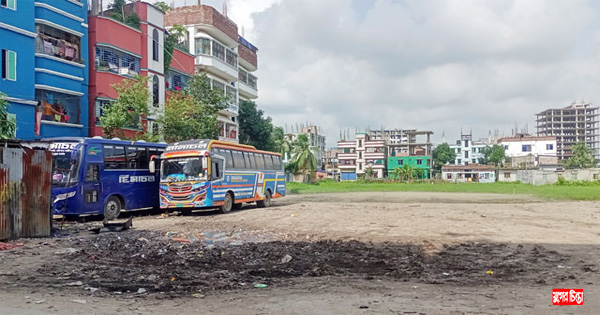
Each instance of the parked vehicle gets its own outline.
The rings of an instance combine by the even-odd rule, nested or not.
[[[285,178],[280,154],[258,150],[250,146],[215,140],[193,140],[170,144],[161,157],[160,207],[163,209],[176,208],[190,213],[193,209],[219,207],[221,212],[227,213],[233,208],[240,208],[243,203],[256,202],[259,207],[270,207],[271,199],[285,196]]]
[[[160,156],[166,147],[166,144],[147,143],[143,141],[123,141],[116,139],[112,139],[94,138],[55,138],[45,140],[51,142],[50,147],[53,157],[52,196],[54,207],[54,214],[69,216],[92,215],[103,214],[106,220],[116,219],[123,210],[159,209],[158,199],[159,173],[150,173],[149,164],[152,156]]]

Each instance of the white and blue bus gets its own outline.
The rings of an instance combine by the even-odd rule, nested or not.
[[[215,140],[191,140],[170,144],[161,157],[160,207],[164,209],[175,208],[184,212],[190,212],[194,209],[219,207],[222,213],[230,212],[232,208],[240,208],[243,203],[256,202],[259,207],[268,207],[271,203],[271,199],[285,196],[285,177],[280,154],[271,152],[257,150],[250,146]]]
[[[75,217],[81,215],[104,215],[105,220],[116,219],[123,210],[159,209],[158,199],[159,179],[159,174],[150,172],[149,168],[151,157],[160,156],[166,147],[166,144],[147,143],[142,141],[124,141],[116,139],[111,140],[99,138],[60,138],[48,139],[53,157],[52,196],[54,207],[54,214]]]

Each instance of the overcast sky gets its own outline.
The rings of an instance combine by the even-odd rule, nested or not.
[[[245,37],[259,48],[258,97],[257,103],[279,126],[310,122],[323,127],[329,146],[334,146],[339,137],[339,129],[390,128],[412,128],[433,130],[435,142],[441,141],[444,131],[446,140],[454,142],[459,136],[461,128],[466,131],[472,129],[474,138],[487,137],[489,130],[498,129],[507,137],[516,122],[521,126],[528,124],[530,134],[535,132],[535,113],[551,107],[564,107],[576,100],[584,100],[600,105],[600,1],[547,1],[537,0],[507,1],[341,0],[227,0],[229,17],[245,30]],[[222,0],[203,0],[202,4],[210,4],[222,11]],[[186,0],[174,0],[178,5]]]

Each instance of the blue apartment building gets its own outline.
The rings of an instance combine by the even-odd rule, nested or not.
[[[6,94],[9,102],[9,111],[17,124],[16,138],[25,140],[61,136],[88,136],[88,80],[89,76],[87,64],[88,49],[87,0],[0,0],[0,48],[2,52],[0,91]]]

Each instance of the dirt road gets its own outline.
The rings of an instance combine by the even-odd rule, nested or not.
[[[600,247],[598,243],[600,228],[600,202],[545,202],[528,196],[511,195],[440,193],[386,193],[295,195],[276,200],[272,208],[260,209],[251,206],[226,215],[202,212],[159,219],[156,215],[134,218],[134,230],[95,237],[84,231],[60,238],[26,241],[26,246],[0,253],[0,314],[111,314],[115,313],[160,314],[176,311],[182,314],[340,314],[563,314],[596,314],[600,306]],[[586,289],[584,306],[557,307],[551,305],[551,290],[558,287]],[[255,288],[255,284],[267,284],[266,288]],[[77,224],[71,230],[85,227]]]

